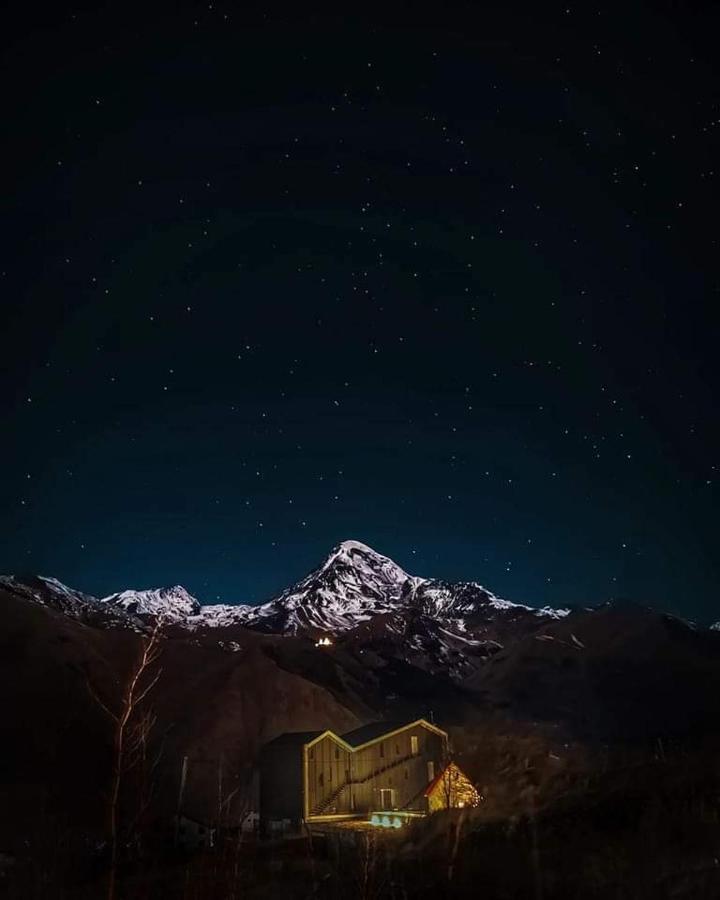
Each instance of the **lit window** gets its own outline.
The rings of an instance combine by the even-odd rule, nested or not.
[[[411,751],[412,755],[417,755],[419,751],[418,740],[417,735],[411,735]]]

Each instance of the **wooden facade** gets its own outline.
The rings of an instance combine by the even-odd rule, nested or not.
[[[289,821],[294,825],[335,816],[366,817],[373,812],[394,811],[425,813],[429,811],[427,788],[448,765],[448,734],[433,724],[421,719],[410,723],[394,726],[388,723],[374,723],[341,736],[329,731],[284,735],[267,745],[261,758],[261,821]]]

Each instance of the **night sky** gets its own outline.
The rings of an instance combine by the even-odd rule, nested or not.
[[[718,426],[720,81],[715,61],[720,9],[716,3],[531,4],[393,4],[361,8],[182,3],[89,3],[11,11],[4,21],[4,235],[2,243],[2,441],[0,445],[0,571],[52,575],[90,593],[182,583],[204,602],[259,602],[306,574],[340,539],[361,539],[417,575],[476,579],[510,600],[557,605],[629,598],[698,619],[718,618]]]

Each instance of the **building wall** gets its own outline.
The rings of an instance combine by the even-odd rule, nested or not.
[[[303,818],[302,799],[303,794],[302,771],[302,745],[284,744],[270,744],[265,749],[260,762],[260,818],[263,823],[286,820],[299,824]]]
[[[325,735],[322,739],[305,750],[306,767],[307,811],[311,815],[315,814],[322,806],[322,814],[346,813],[351,811],[349,791],[345,789],[338,794],[338,788],[347,782],[351,776],[350,752],[330,735]],[[328,805],[327,803],[336,793],[337,795]]]
[[[422,725],[416,725],[396,734],[357,751],[354,755],[354,779],[357,783],[353,785],[355,807],[358,812],[368,812],[385,808],[425,810],[424,789],[441,768],[446,755],[445,738]],[[417,737],[417,753],[413,752],[413,737]],[[381,794],[381,790],[392,791],[392,794]]]
[[[418,724],[357,750],[349,751],[328,735],[309,748],[305,747],[307,788],[307,811],[310,816],[354,813],[363,814],[384,808],[426,810],[425,788],[445,764],[447,755],[446,737]],[[338,792],[340,785],[346,786]]]

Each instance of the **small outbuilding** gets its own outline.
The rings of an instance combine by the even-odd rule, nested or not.
[[[480,796],[473,784],[454,762],[449,762],[427,786],[424,793],[427,803],[428,812],[432,813],[440,810],[471,807],[479,806]]]

